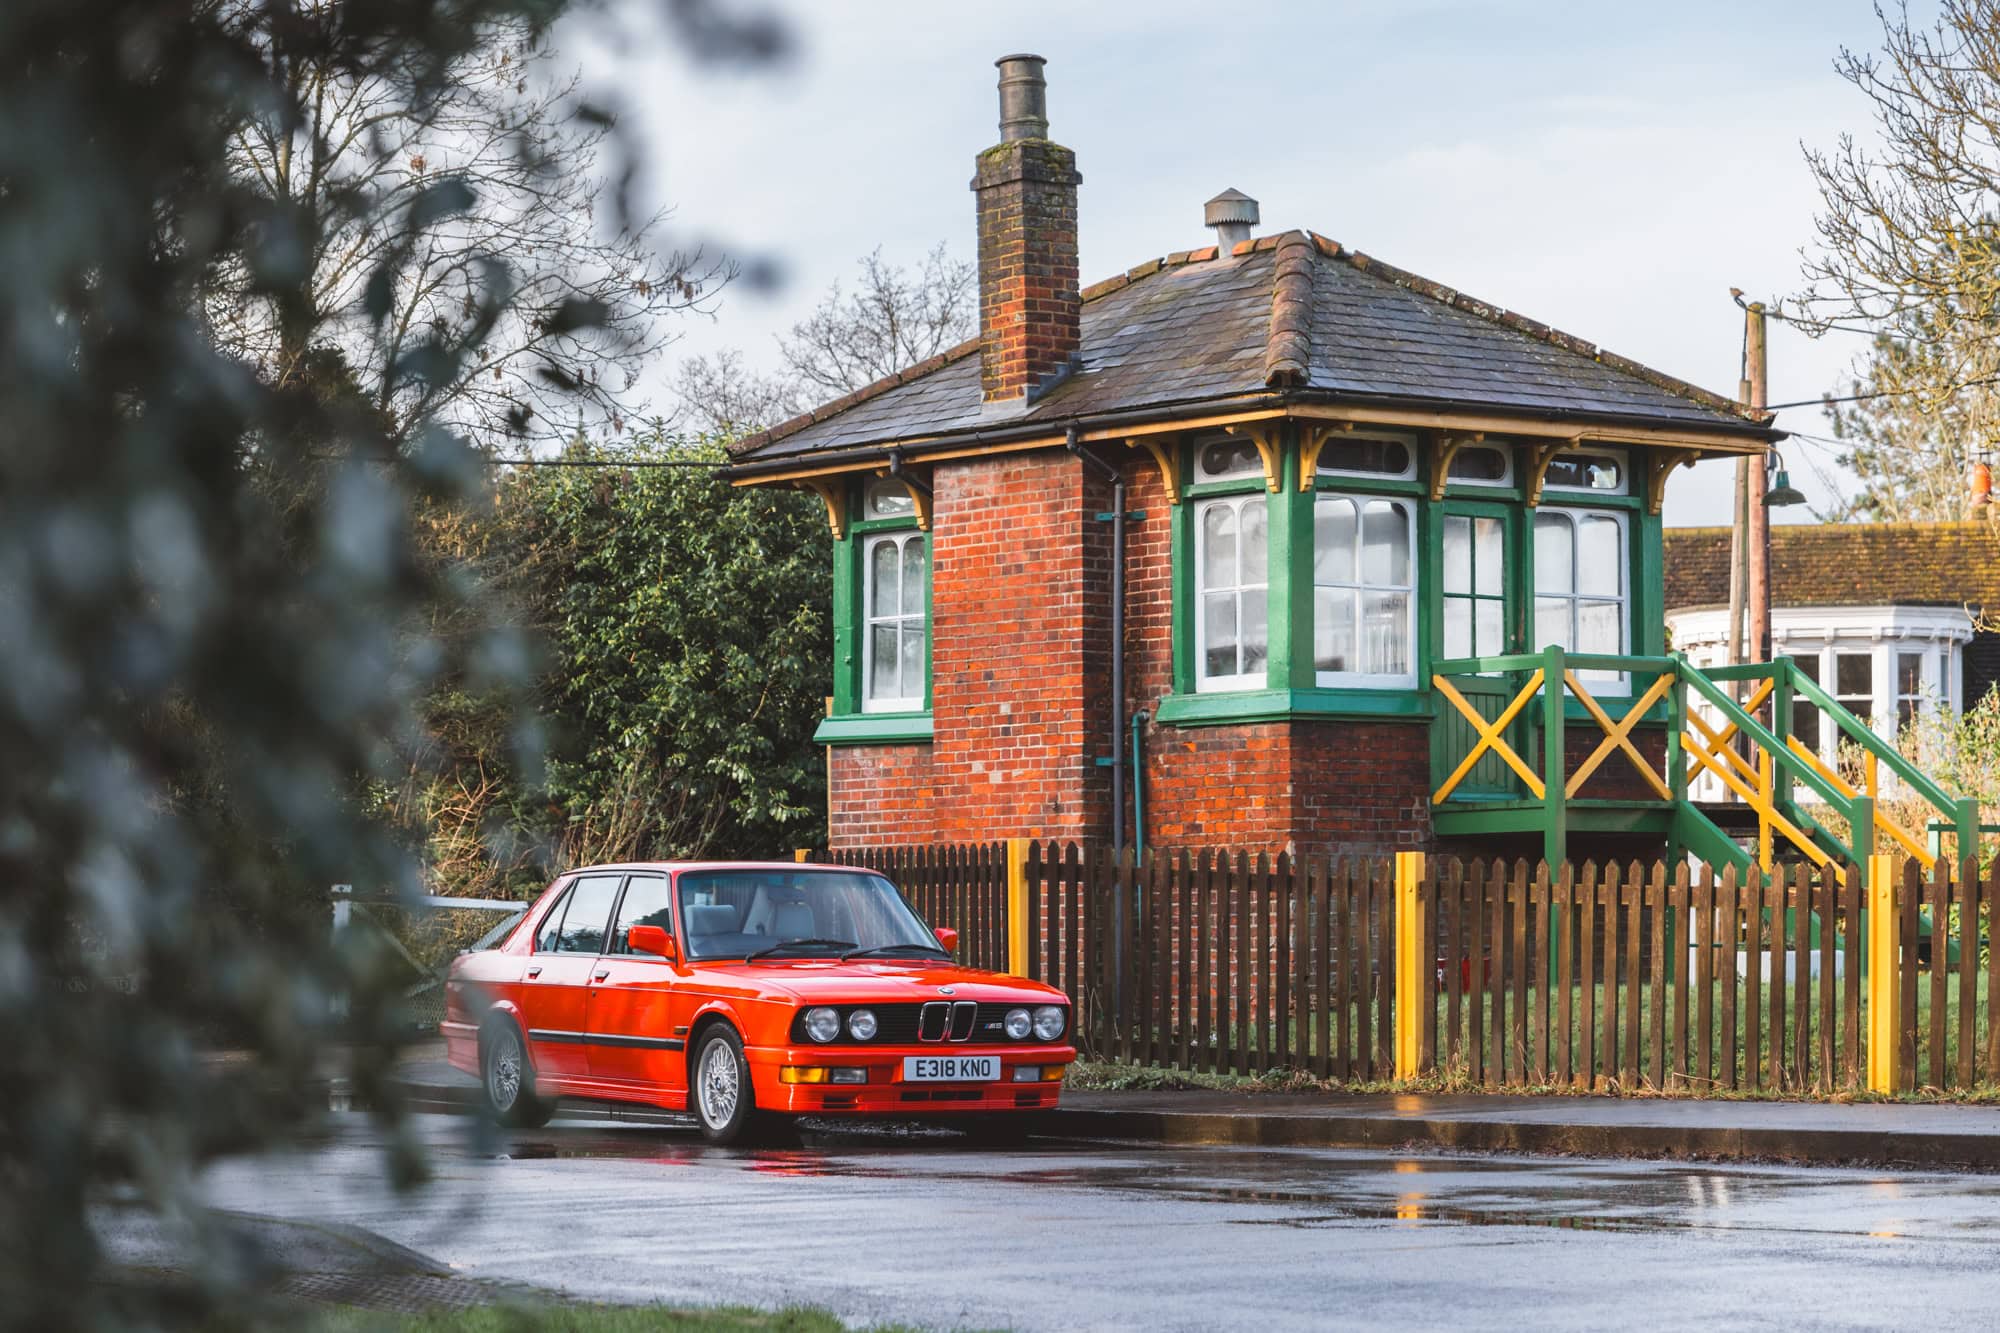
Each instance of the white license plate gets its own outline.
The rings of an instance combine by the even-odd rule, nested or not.
[[[905,1082],[932,1081],[961,1082],[997,1082],[1001,1076],[1001,1058],[992,1055],[980,1056],[951,1055],[904,1057],[903,1078]]]

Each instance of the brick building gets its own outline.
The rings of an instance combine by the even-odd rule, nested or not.
[[[1699,459],[1761,451],[1778,435],[1760,413],[1302,230],[1252,239],[1256,202],[1231,190],[1207,205],[1217,243],[1164,257],[1078,290],[1075,155],[1048,141],[1041,59],[1001,60],[1001,142],[975,161],[981,335],[958,348],[740,443],[731,470],[736,484],[804,487],[823,500],[835,540],[833,706],[817,737],[830,748],[832,846],[1023,836],[1348,852],[1429,846],[1454,830],[1432,813],[1434,770],[1453,739],[1431,679],[1434,664],[1558,643],[1583,652],[1663,652],[1660,499],[1669,473]],[[1483,708],[1498,707],[1476,675],[1463,688]],[[1614,678],[1595,685],[1611,701],[1630,686]]]

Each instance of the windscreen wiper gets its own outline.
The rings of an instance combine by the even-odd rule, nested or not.
[[[852,950],[842,955],[843,962],[859,958],[887,954],[902,950],[919,950],[949,958],[951,953],[939,946],[916,943],[900,943]]]
[[[855,942],[840,940],[816,938],[803,938],[783,941],[745,955],[745,961],[751,961],[775,955],[780,951],[804,946],[834,949],[852,949]]]

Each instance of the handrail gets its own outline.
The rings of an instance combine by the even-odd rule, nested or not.
[[[1531,671],[1544,668],[1549,662],[1548,650],[1531,654],[1515,654],[1486,657],[1437,660],[1432,665],[1433,676],[1486,675],[1511,671]],[[1624,655],[1578,654],[1562,651],[1562,663],[1572,671],[1658,674],[1677,670],[1677,659],[1673,657],[1645,657]]]
[[[1787,659],[1780,659],[1786,661],[1793,688],[1824,713],[1834,718],[1839,728],[1865,750],[1887,765],[1890,771],[1933,805],[1949,813],[1956,814],[1956,802],[1893,747],[1884,741]]]
[[[1719,689],[1699,670],[1689,667],[1682,674],[1682,679],[1737,726],[1737,730],[1773,756],[1778,763],[1801,778],[1804,785],[1815,791],[1830,805],[1844,808],[1848,799],[1806,765],[1780,740],[1753,717],[1743,711],[1740,705]]]

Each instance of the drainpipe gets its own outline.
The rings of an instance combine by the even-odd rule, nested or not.
[[[1111,647],[1111,759],[1112,841],[1115,850],[1125,847],[1124,792],[1125,674],[1124,669],[1125,607],[1125,569],[1126,485],[1121,471],[1082,449],[1073,423],[1066,432],[1065,447],[1074,455],[1106,476],[1112,483],[1112,510],[1108,516],[1112,524],[1111,597],[1112,638]]]
[[[1149,716],[1147,711],[1141,710],[1134,713],[1131,720],[1131,741],[1133,797],[1133,837],[1136,857],[1143,857],[1145,846],[1144,785],[1143,770],[1143,727]]]

